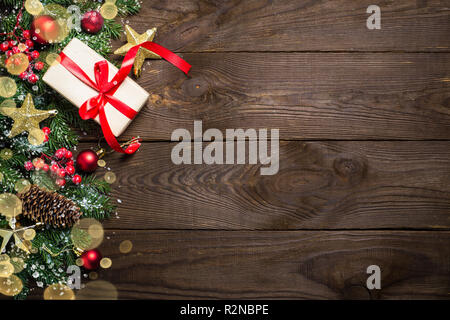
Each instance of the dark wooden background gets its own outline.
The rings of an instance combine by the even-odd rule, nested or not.
[[[284,1],[256,0],[236,1],[144,0],[141,13],[127,22],[140,33],[151,27],[159,27],[155,41],[182,55],[193,67],[189,78],[164,61],[150,61],[138,82],[151,93],[148,104],[121,138],[139,135],[145,142],[140,152],[133,157],[109,156],[105,159],[118,177],[113,196],[123,201],[118,206],[119,217],[104,222],[108,238],[99,249],[114,262],[112,268],[100,271],[100,277],[116,285],[121,299],[148,298],[192,299],[201,298],[283,298],[334,299],[450,298],[450,1],[422,0],[336,0],[332,1],[296,0]],[[203,128],[280,128],[280,172],[273,176],[260,176],[258,165],[173,165],[170,159],[172,130],[179,128],[192,129],[194,120],[203,120]],[[372,4],[380,5],[382,14],[382,30],[366,29],[366,8]],[[381,290],[368,290],[366,268],[373,264],[380,265],[382,272]],[[131,240],[135,246],[130,254],[120,254],[118,247],[122,240]],[[93,146],[95,139],[88,137],[83,146]],[[122,45],[124,41],[115,41],[114,48]]]

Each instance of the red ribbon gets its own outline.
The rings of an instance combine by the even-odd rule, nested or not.
[[[124,150],[120,145],[112,132],[106,116],[104,108],[107,103],[109,103],[124,115],[130,119],[132,119],[136,116],[137,112],[121,101],[114,97],[114,94],[131,71],[134,61],[139,49],[142,47],[157,54],[187,74],[191,67],[187,62],[169,50],[153,42],[146,42],[131,48],[124,57],[121,67],[111,81],[108,83],[109,71],[108,62],[105,60],[97,62],[94,67],[95,82],[91,80],[87,74],[72,60],[62,52],[60,54],[61,64],[76,77],[84,83],[100,93],[96,96],[89,99],[80,107],[79,112],[80,117],[84,120],[93,119],[99,116],[100,124],[105,138],[110,147],[118,152],[130,154],[134,153],[137,149],[130,146]]]

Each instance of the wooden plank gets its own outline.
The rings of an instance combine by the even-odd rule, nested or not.
[[[120,299],[207,299],[211,298],[228,299],[260,299],[423,299],[448,299],[450,290],[450,232],[372,231],[320,232],[292,231],[277,232],[219,231],[110,231],[106,234],[110,239],[104,241],[100,249],[103,255],[112,259],[112,269],[99,271],[100,279],[112,282],[117,287]],[[368,290],[366,286],[367,275],[366,270],[369,265],[378,265],[381,270],[381,290]],[[124,255],[119,252],[119,244],[124,240],[132,240],[133,252]]]
[[[151,94],[149,101],[121,138],[126,139],[138,135],[147,140],[170,140],[171,134],[177,127],[192,130],[194,120],[202,120],[204,129],[217,128],[223,131],[228,128],[280,128],[280,139],[335,139],[339,140],[384,139],[418,140],[425,139],[450,139],[450,77],[450,54],[423,54],[325,53],[321,54],[303,53],[222,53],[218,54],[186,54],[182,55],[193,65],[191,78],[187,78],[177,69],[162,61],[152,62],[138,82]]]
[[[330,51],[388,51],[392,50],[409,51],[450,51],[450,40],[447,33],[450,28],[450,14],[448,1],[430,0],[403,0],[374,2],[369,0],[356,1],[348,0],[318,1],[269,1],[265,0],[227,1],[170,0],[172,1],[144,1],[140,14],[125,20],[140,33],[153,26],[160,28],[156,41],[173,50],[188,52],[263,51],[309,51],[313,50]],[[367,7],[376,3],[381,9],[381,30],[368,30],[365,23],[370,14],[366,13]]]
[[[260,165],[174,165],[171,160],[171,151],[176,143],[145,143],[140,152],[130,158],[114,154],[107,156],[108,167],[118,175],[113,195],[121,201],[118,208],[118,218],[105,222],[106,228],[133,229],[262,229],[267,230],[360,228],[364,229],[383,228],[446,229],[450,226],[449,212],[450,206],[450,142],[302,142],[280,142],[279,172],[271,176],[260,176]],[[103,174],[105,169],[99,169],[98,174]]]

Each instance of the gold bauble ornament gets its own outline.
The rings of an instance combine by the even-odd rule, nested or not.
[[[13,137],[23,132],[30,132],[34,129],[40,130],[39,123],[49,117],[57,114],[57,110],[40,110],[35,108],[31,94],[27,94],[23,104],[22,104],[21,108],[0,108],[0,112],[5,115],[13,119],[14,123],[10,133],[8,137]]]
[[[9,98],[15,95],[17,91],[17,86],[14,80],[8,77],[0,77],[0,96],[4,98]]]
[[[148,30],[144,33],[140,35],[128,25],[126,25],[125,28],[128,43],[116,50],[113,54],[120,55],[125,55],[133,47],[148,41],[153,41],[156,34],[157,29],[153,28]],[[140,76],[142,69],[143,64],[147,58],[152,59],[161,59],[161,57],[155,53],[146,49],[141,47],[138,51],[134,63],[134,73],[136,76]]]
[[[5,65],[7,69],[8,72],[13,75],[19,75],[25,71],[28,68],[29,64],[28,56],[23,53],[16,53],[8,58]]]
[[[105,269],[110,268],[112,265],[112,260],[109,258],[102,258],[100,262],[100,266]]]

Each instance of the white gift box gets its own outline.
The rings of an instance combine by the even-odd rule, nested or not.
[[[97,91],[87,85],[77,78],[61,64],[57,64],[50,67],[43,77],[43,81],[54,89],[79,108],[89,99],[98,95]],[[73,38],[63,50],[64,54],[72,60],[95,82],[94,68],[94,64],[105,59],[77,38]],[[114,97],[121,101],[137,112],[139,112],[148,99],[149,95],[145,90],[129,77],[127,77],[116,91]],[[121,135],[132,121],[111,105],[108,102],[105,106],[105,114],[113,134],[117,137]],[[108,61],[109,69],[109,82],[119,70]],[[94,119],[99,123],[99,116]]]

